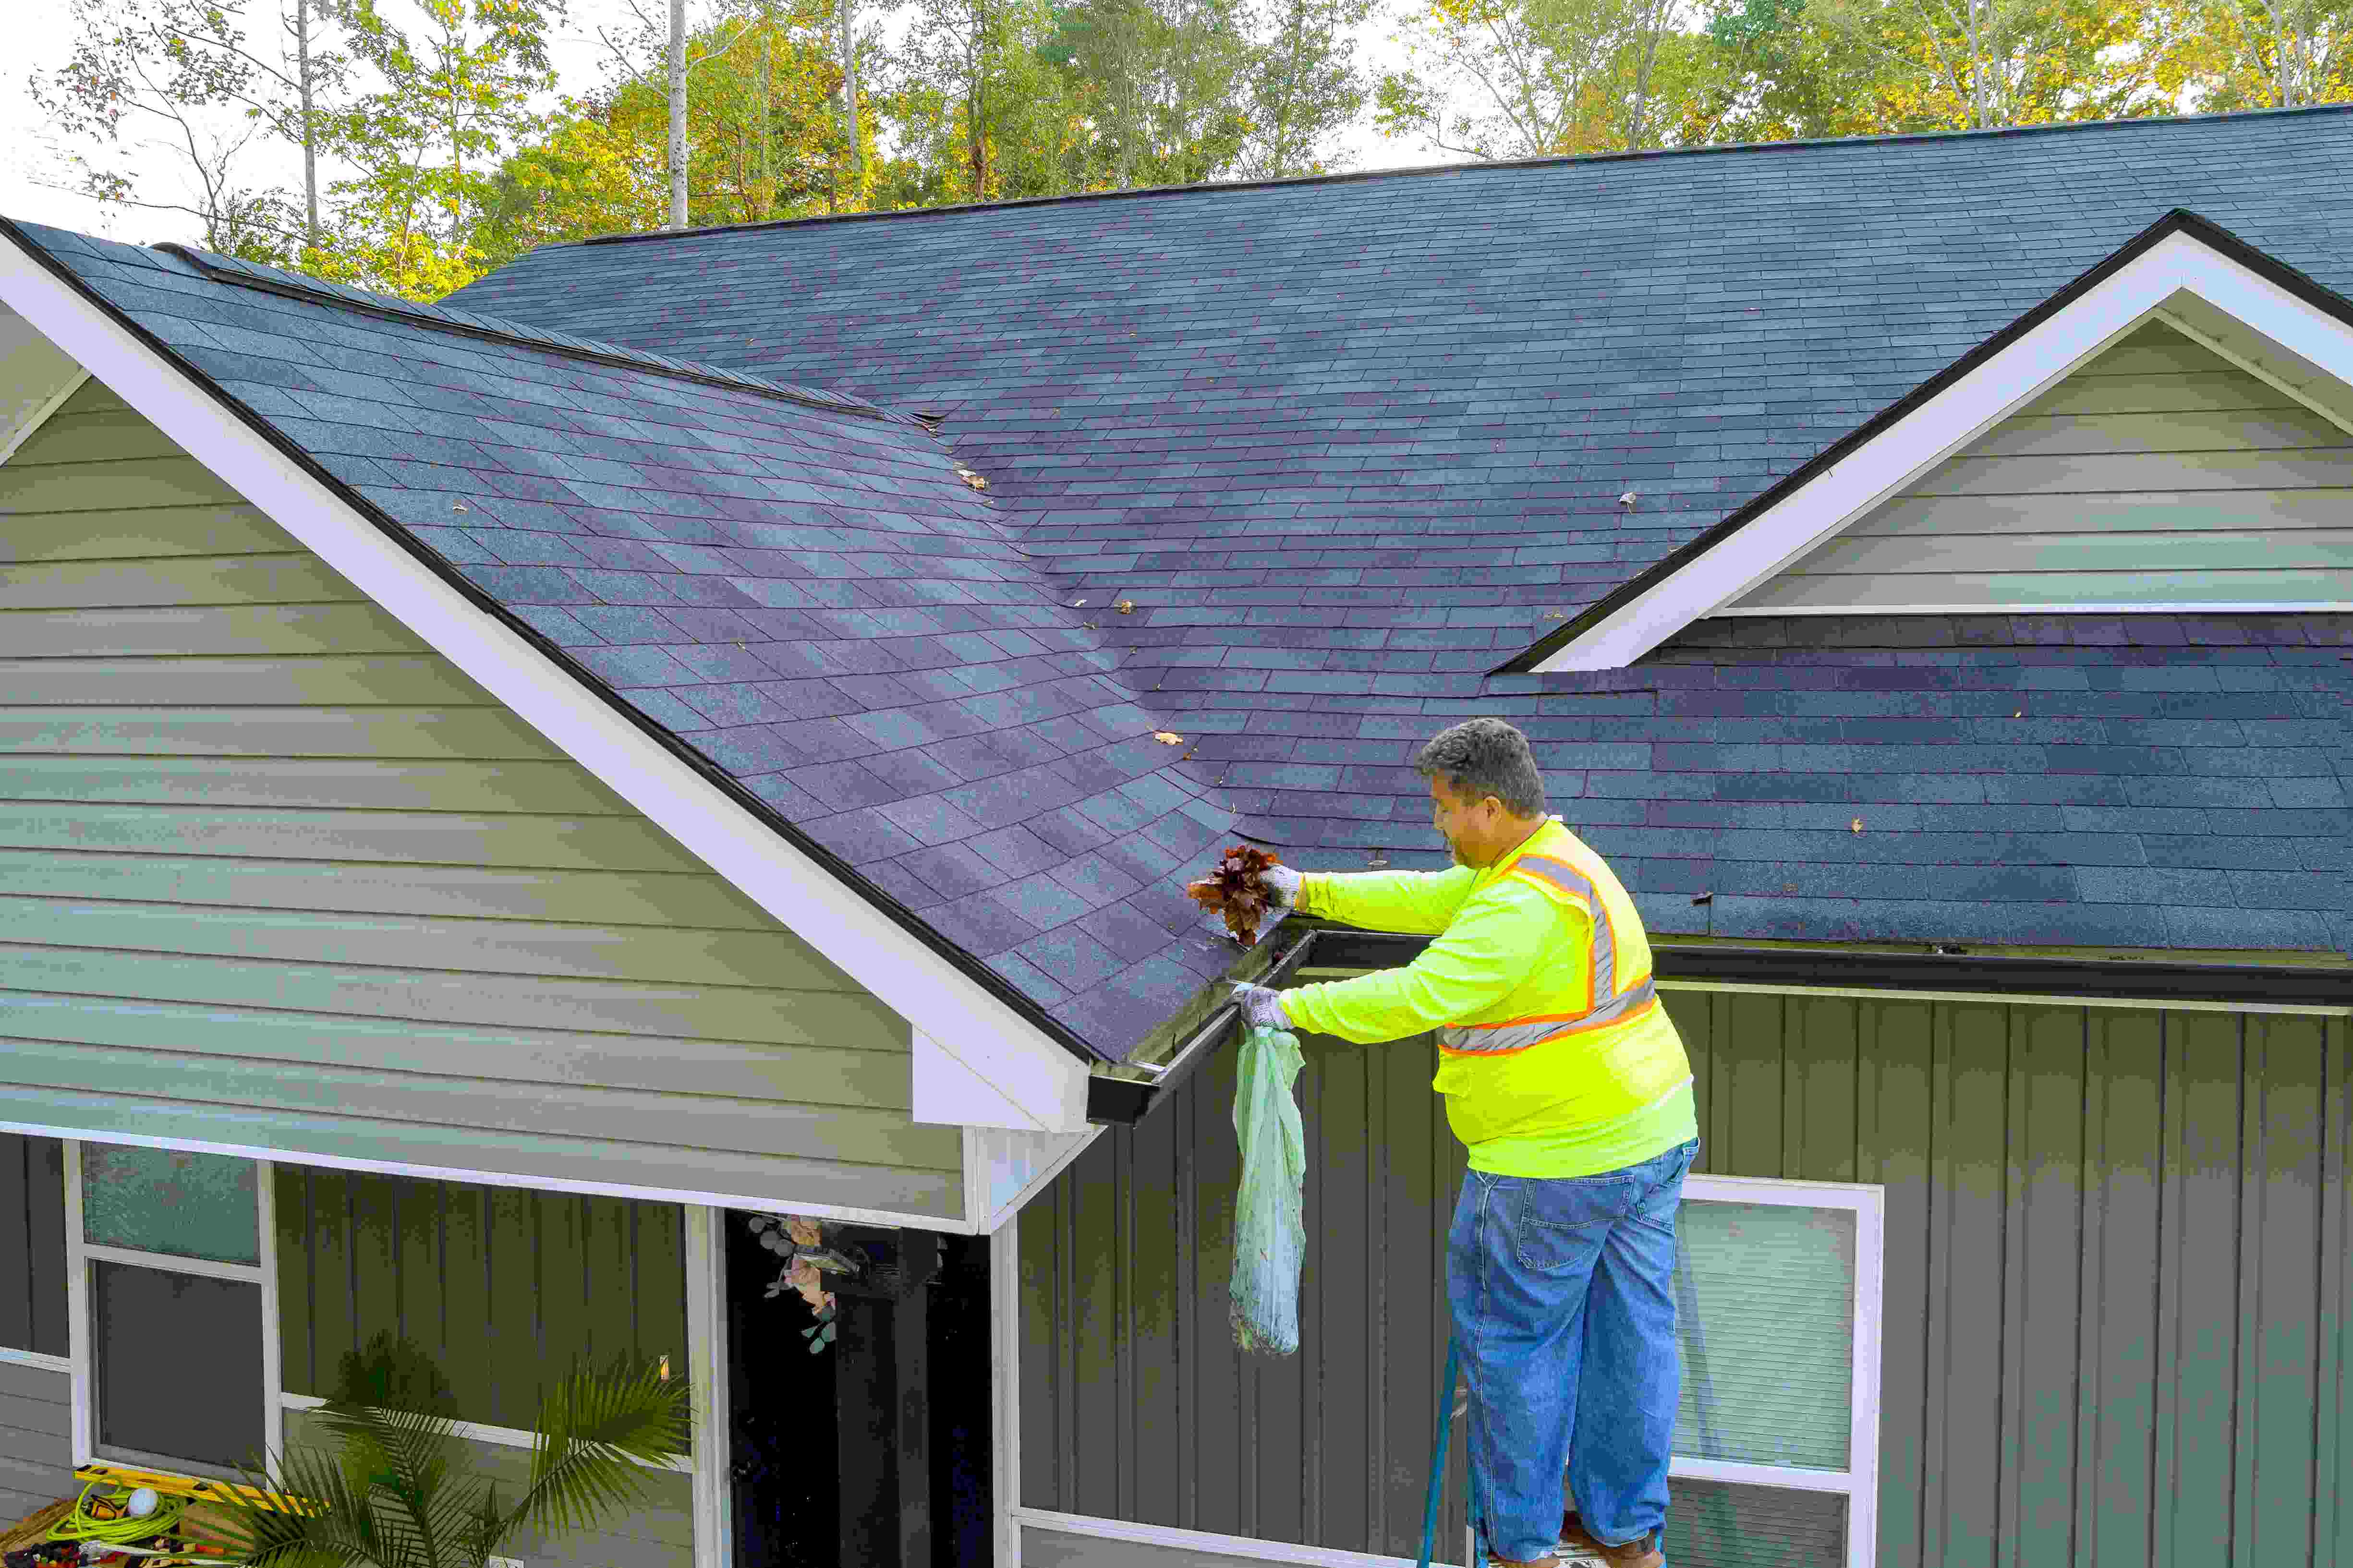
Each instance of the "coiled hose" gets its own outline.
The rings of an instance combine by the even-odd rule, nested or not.
[[[126,1544],[159,1535],[172,1529],[187,1510],[187,1499],[159,1495],[156,1508],[145,1516],[131,1516],[126,1505],[133,1489],[115,1488],[101,1502],[120,1505],[119,1510],[102,1518],[91,1506],[92,1494],[111,1483],[94,1479],[86,1486],[70,1510],[47,1531],[50,1541],[96,1542],[104,1544]]]

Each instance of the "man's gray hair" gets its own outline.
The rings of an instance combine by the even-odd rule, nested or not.
[[[1531,817],[1546,815],[1546,795],[1542,777],[1525,736],[1512,724],[1496,718],[1474,718],[1444,730],[1423,746],[1413,760],[1416,770],[1425,777],[1440,778],[1456,796],[1472,803],[1492,795],[1516,816]]]

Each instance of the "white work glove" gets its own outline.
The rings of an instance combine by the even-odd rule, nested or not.
[[[1304,879],[1301,873],[1286,866],[1277,864],[1268,868],[1259,875],[1259,880],[1268,898],[1271,910],[1293,910]]]
[[[1290,1023],[1283,1010],[1280,993],[1271,988],[1251,984],[1235,984],[1232,997],[1240,1005],[1246,1021],[1250,1026],[1283,1030],[1290,1029]]]

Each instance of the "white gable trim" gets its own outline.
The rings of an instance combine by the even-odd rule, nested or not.
[[[90,378],[89,374],[22,317],[0,308],[0,465],[4,465]]]
[[[533,644],[474,604],[317,478],[250,427],[217,397],[12,240],[0,243],[0,300],[329,564],[698,857],[1013,1103],[1040,1130],[1084,1131],[1088,1067],[997,995],[867,900],[723,790],[601,700]]]
[[[2206,343],[2231,342],[2231,357],[2341,426],[2353,416],[2353,331],[2344,321],[2189,233],[2169,233],[1940,389],[1860,446],[1827,465],[1710,548],[1630,597],[1531,667],[1537,672],[1618,668],[1629,665],[1694,621],[1719,613],[2102,352],[2147,320],[2159,316]],[[2103,613],[2141,608],[2177,613],[2190,606],[2104,605]],[[2281,608],[2348,609],[2334,603]],[[2259,611],[2268,606],[2237,605],[2231,613]],[[1872,605],[1871,615],[1892,614],[1888,605]]]

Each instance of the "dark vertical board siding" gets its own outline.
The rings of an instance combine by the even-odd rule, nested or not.
[[[2346,1485],[2348,1387],[2348,1043],[2344,1021],[2169,1010],[1669,992],[1693,1064],[1707,1172],[1876,1183],[1885,1205],[1878,1561],[1891,1568],[2091,1568],[2096,1564],[2353,1568]],[[1444,1237],[1464,1164],[1430,1083],[1426,1043],[1360,1047],[1312,1039],[1301,1091],[1311,1171],[1301,1354],[1293,1365],[1235,1352],[1225,1318],[1237,1181],[1231,1056],[1214,1060],[1144,1134],[1113,1131],[1023,1215],[1026,1502],[1092,1513],[1071,1474],[1088,1467],[1136,1476],[1138,1509],[1154,1497],[1150,1466],[1183,1478],[1174,1521],[1157,1500],[1145,1521],[1409,1558],[1415,1550],[1445,1335]],[[1458,1427],[1438,1555],[1459,1557],[1464,1517]],[[1084,1324],[1108,1321],[1123,1342],[1076,1349]],[[1122,1405],[1067,1386],[1090,1377],[1126,1393]],[[1183,1235],[1172,1269],[1161,1247],[1154,1229]]]
[[[332,1391],[344,1355],[383,1331],[406,1334],[435,1357],[455,1389],[463,1418],[512,1428],[532,1426],[544,1383],[583,1356],[602,1363],[622,1353],[647,1361],[670,1353],[675,1376],[685,1367],[683,1216],[676,1205],[281,1166],[278,1177],[283,1380],[289,1392],[322,1396]]]
[[[69,1354],[67,1326],[62,1142],[57,1139],[20,1134],[0,1134],[0,1346],[59,1356]]]
[[[1376,1048],[1335,1047],[1318,1056],[1317,1134],[1307,1163],[1310,1212],[1319,1218],[1306,1230],[1320,1288],[1300,1302],[1303,1320],[1311,1318],[1324,1352],[1308,1375],[1313,1391],[1307,1477],[1311,1488],[1309,1540],[1347,1550],[1369,1552],[1376,1525],[1376,1474],[1381,1447],[1372,1426],[1380,1384],[1369,1347],[1377,1335],[1381,1303],[1377,1274],[1382,1227],[1369,1207],[1372,1143],[1366,1087]]]
[[[2242,1563],[2232,1552],[2235,1382],[2239,1358],[2239,1279],[2247,1263],[2238,1229],[2242,1152],[2242,1022],[2226,1015],[2186,1014],[2169,1019],[2168,1031],[2181,1038],[2175,1085],[2182,1112],[2171,1130],[2176,1141],[2173,1168],[2179,1195],[2173,1279],[2176,1306],[2169,1366],[2175,1389],[2173,1406],[2174,1477],[2159,1505],[2169,1516],[2158,1559],[2186,1568]]]
[[[1126,1479],[1133,1496],[1129,1516],[1157,1524],[1178,1525],[1185,1479],[1177,1439],[1184,1421],[1182,1331],[1187,1315],[1178,1308],[1189,1268],[1178,1240],[1184,1185],[1176,1124],[1165,1116],[1148,1121],[1130,1142],[1133,1159],[1124,1216],[1134,1282],[1126,1291],[1123,1342],[1134,1347],[1131,1395],[1125,1407],[1134,1459]],[[1155,1420],[1155,1413],[1166,1411],[1174,1418]]]
[[[1882,1324],[1881,1424],[1879,1524],[1880,1561],[1892,1565],[1926,1561],[1923,1489],[1913,1481],[1927,1470],[1930,1366],[1927,1312],[1932,1259],[1943,1257],[1932,1240],[1931,1217],[1941,1214],[1931,1180],[1936,1011],[1926,1002],[1876,1001],[1858,1005],[1860,1064],[1879,1088],[1867,1099],[1867,1142],[1859,1156],[1859,1176],[1884,1187],[1883,1300],[1890,1306]]]
[[[683,1208],[670,1204],[637,1203],[628,1205],[634,1221],[628,1262],[629,1293],[635,1314],[637,1339],[634,1353],[643,1360],[670,1355],[673,1377],[686,1377],[689,1369]],[[679,1259],[679,1266],[672,1268],[670,1259]]]
[[[290,1392],[323,1395],[336,1384],[341,1356],[355,1345],[353,1279],[350,1262],[352,1230],[349,1185],[358,1178],[338,1170],[316,1168],[301,1172],[308,1193],[307,1223],[300,1247],[289,1247],[285,1215],[280,1216],[281,1251],[309,1253],[313,1310],[309,1345],[281,1348],[281,1372]],[[299,1385],[290,1382],[296,1367],[303,1368],[311,1381]]]
[[[2316,1521],[2319,1561],[2332,1568],[2353,1568],[2353,1497],[2342,1479],[2353,1468],[2353,1449],[2348,1449],[2348,1428],[2353,1418],[2353,1202],[2346,1185],[2353,1177],[2353,1162],[2348,1162],[2348,1141],[2353,1141],[2353,1090],[2348,1089],[2348,1076],[2353,1076],[2353,1031],[2341,1018],[2328,1023],[2325,1063],[2322,1247],[2323,1269],[2319,1300],[2320,1342],[2316,1377],[2315,1472],[2321,1492]]]
[[[497,1382],[496,1350],[490,1326],[492,1322],[489,1270],[488,1190],[453,1184],[445,1189],[441,1225],[446,1260],[441,1284],[444,1313],[452,1330],[445,1339],[444,1366],[454,1385],[488,1391],[484,1404],[495,1404]],[[464,1331],[462,1325],[473,1325],[475,1331]]]
[[[2307,1562],[2315,1555],[2318,1497],[2313,1462],[2323,1246],[2320,1195],[2327,1025],[2310,1016],[2251,1017],[2245,1026],[2250,1069],[2248,1188],[2242,1220],[2254,1258],[2255,1295],[2241,1398],[2240,1440],[2249,1492],[2250,1540],[2241,1547],[2250,1563]]]
[[[2075,1339],[2082,1310],[2085,1017],[2080,1010],[2016,1009],[2010,1016],[2010,1065],[2005,1247],[2003,1391],[2006,1421],[2001,1450],[2005,1518],[2015,1522],[2004,1536],[2002,1560],[2013,1568],[2069,1560],[2073,1531],[2074,1427],[2077,1405]]]
[[[2084,1562],[2148,1563],[2154,1559],[2149,1511],[2116,1501],[2154,1497],[2157,1410],[2155,1391],[2161,1365],[2158,1302],[2163,1218],[2161,1204],[2164,1018],[2157,1014],[2095,1008],[2087,1015],[2085,1242],[2084,1255],[2086,1302],[2075,1343],[2079,1366],[2074,1551]]]
[[[535,1399],[535,1372],[544,1352],[536,1233],[537,1200],[528,1190],[497,1186],[489,1190],[491,1310],[489,1334],[494,1357],[491,1424],[515,1426],[529,1426]]]

